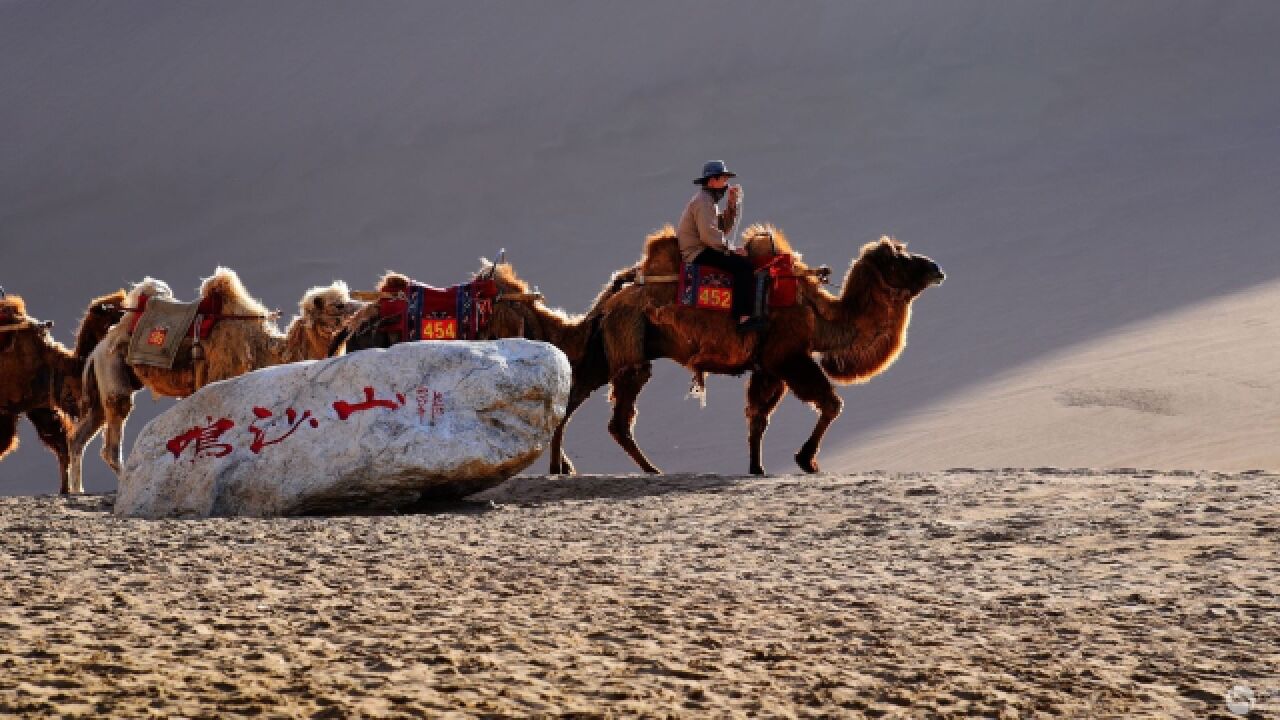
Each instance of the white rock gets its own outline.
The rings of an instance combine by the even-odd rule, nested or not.
[[[563,416],[570,386],[570,367],[564,355],[550,344],[522,340],[490,342],[425,342],[400,344],[387,350],[368,350],[333,359],[278,366],[207,386],[156,418],[144,428],[126,462],[115,506],[116,515],[140,517],[274,516],[362,507],[389,507],[417,500],[420,495],[455,497],[492,487],[533,463]]]

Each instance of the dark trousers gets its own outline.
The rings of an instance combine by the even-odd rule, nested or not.
[[[709,248],[700,252],[694,260],[695,264],[710,266],[730,272],[733,277],[733,288],[732,311],[735,318],[754,315],[755,284],[754,270],[751,261],[745,257],[733,254],[727,254]]]

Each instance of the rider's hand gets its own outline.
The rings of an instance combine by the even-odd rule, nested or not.
[[[728,189],[728,200],[730,204],[736,204],[742,201],[742,189],[741,185],[735,185],[730,186]]]

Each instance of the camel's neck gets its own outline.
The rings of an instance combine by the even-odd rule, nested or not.
[[[525,336],[530,339],[542,340],[556,346],[573,362],[583,355],[590,333],[591,324],[589,316],[580,316],[570,317],[558,312],[553,311],[538,303],[530,305],[530,314],[534,321],[526,325]]]
[[[887,289],[875,279],[851,271],[840,296],[819,298],[815,303],[815,333],[813,350],[824,355],[823,365],[829,372],[845,380],[864,380],[888,367],[896,358],[904,346],[910,318],[910,297],[904,292]]]
[[[86,359],[99,342],[105,337],[108,327],[104,327],[92,317],[86,317],[82,322],[81,327],[78,331],[74,353],[79,358]]]
[[[44,342],[44,345],[47,361],[59,372],[65,375],[78,377],[84,366],[85,359],[69,350],[59,342],[55,341]]]
[[[327,354],[327,342],[323,341],[314,327],[308,326],[300,316],[295,316],[282,336],[273,334],[270,347],[273,365],[312,359],[323,359]]]

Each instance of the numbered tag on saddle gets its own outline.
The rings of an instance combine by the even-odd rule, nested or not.
[[[456,318],[424,318],[422,322],[421,340],[452,340],[457,339],[458,322]]]
[[[384,316],[391,315],[393,329],[402,329],[402,340],[477,340],[487,332],[493,313],[493,303],[498,294],[497,284],[490,280],[475,280],[469,283],[445,288],[437,288],[414,282],[408,289],[403,309],[391,308],[391,313],[382,308]]]
[[[685,306],[724,311],[730,310],[733,300],[732,275],[717,268],[685,263],[681,269],[678,290],[679,303]]]

